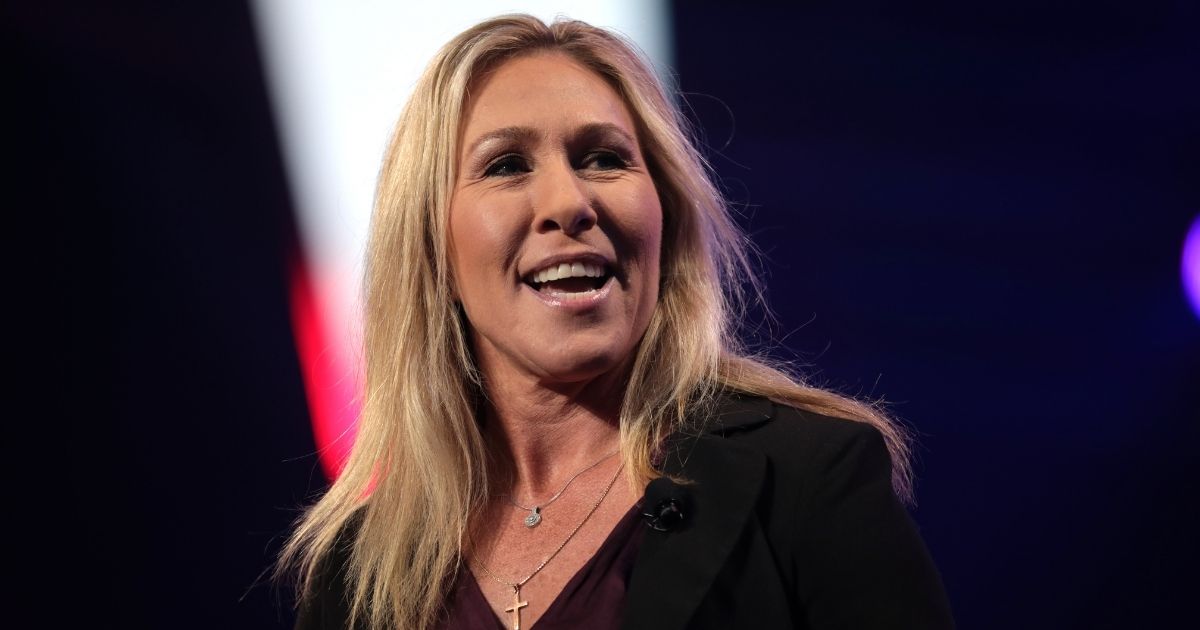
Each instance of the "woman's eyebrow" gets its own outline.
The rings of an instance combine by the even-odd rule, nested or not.
[[[529,143],[540,139],[540,133],[534,128],[522,126],[510,126],[496,129],[485,133],[474,140],[467,149],[466,155],[473,155],[484,145],[498,141],[506,143]],[[617,124],[606,122],[586,123],[575,130],[574,136],[587,140],[616,136],[629,143],[633,146],[637,146],[637,139]]]
[[[535,129],[528,127],[514,126],[496,129],[488,132],[475,139],[470,145],[467,152],[468,155],[475,153],[482,145],[496,141],[501,141],[517,143],[522,143],[537,139],[540,135]]]
[[[606,123],[590,123],[582,126],[577,132],[580,137],[589,138],[600,138],[615,135],[634,146],[637,146],[637,139],[620,126],[613,123]]]

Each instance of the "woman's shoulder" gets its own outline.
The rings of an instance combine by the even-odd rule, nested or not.
[[[854,492],[866,488],[879,493],[880,500],[897,501],[893,488],[893,461],[883,432],[868,422],[830,416],[752,395],[736,394],[725,397],[714,409],[706,430],[715,446],[753,453],[764,458],[779,499],[799,500],[803,503],[834,500],[830,493]]]
[[[887,453],[886,443],[880,430],[868,422],[831,416],[773,401],[764,397],[745,394],[729,394],[716,404],[706,425],[706,433],[715,434],[762,452],[769,457],[780,456],[792,459],[841,453],[849,449]]]
[[[753,396],[731,396],[715,413],[711,432],[720,437],[709,441],[765,457],[767,474],[757,504],[761,524],[789,584],[794,585],[811,627],[893,627],[954,628],[941,579],[915,526],[892,486],[892,462],[882,430],[867,422],[838,418]]]

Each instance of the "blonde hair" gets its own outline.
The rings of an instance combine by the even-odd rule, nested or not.
[[[663,205],[663,242],[659,302],[636,352],[619,420],[623,463],[638,487],[658,475],[651,458],[656,446],[724,392],[745,392],[818,413],[871,423],[881,431],[892,453],[894,488],[903,499],[911,496],[907,441],[900,427],[871,405],[811,386],[749,354],[737,339],[733,323],[747,294],[742,281],[754,277],[747,240],[731,219],[704,160],[691,141],[686,122],[636,48],[615,34],[578,21],[557,21],[550,25],[523,14],[487,20],[460,34],[441,49],[424,72],[398,122],[382,165],[368,247],[364,291],[366,383],[357,439],[343,471],[324,496],[304,514],[281,554],[280,572],[296,572],[300,597],[311,597],[315,580],[345,544],[345,576],[353,622],[372,627],[427,628],[437,620],[452,578],[458,569],[471,512],[487,502],[489,457],[476,422],[481,380],[472,361],[465,325],[452,297],[446,219],[455,173],[458,139],[468,87],[483,73],[516,56],[544,50],[567,55],[605,78],[624,99],[638,125],[638,135]],[[749,295],[762,297],[758,287],[751,282]]]

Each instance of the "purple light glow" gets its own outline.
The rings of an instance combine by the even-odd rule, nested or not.
[[[1182,273],[1184,285],[1195,314],[1200,318],[1200,215],[1192,223],[1185,241],[1182,259]]]

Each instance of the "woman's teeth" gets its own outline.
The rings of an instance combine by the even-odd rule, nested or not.
[[[576,263],[564,263],[548,267],[528,277],[529,285],[541,293],[563,299],[576,299],[585,298],[596,293],[607,279],[607,272],[602,265],[574,262]]]
[[[589,289],[582,291],[559,291],[548,289],[541,292],[560,299],[569,300],[586,298],[597,293],[599,289]]]
[[[604,275],[604,269],[600,266],[577,262],[575,263],[564,263],[541,270],[530,278],[532,282],[541,283],[567,278],[578,277],[600,277]]]

